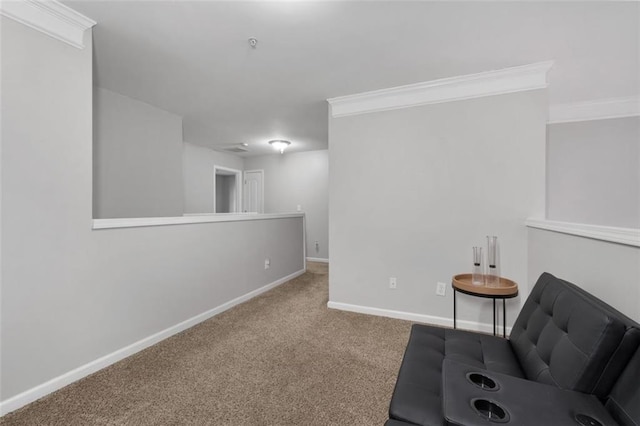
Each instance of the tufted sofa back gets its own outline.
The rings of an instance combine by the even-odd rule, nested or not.
[[[640,344],[640,329],[636,323],[611,307],[578,287],[544,272],[538,280],[515,323],[510,338],[511,345],[528,379],[572,390],[593,394],[604,400],[625,366]]]

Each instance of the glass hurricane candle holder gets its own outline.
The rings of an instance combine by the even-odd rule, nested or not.
[[[487,236],[487,242],[488,246],[487,255],[487,259],[488,269],[486,277],[486,285],[489,287],[495,287],[499,286],[499,275],[497,265],[497,236]]]
[[[484,285],[484,276],[482,268],[482,247],[473,247],[473,258],[472,281],[472,285]]]

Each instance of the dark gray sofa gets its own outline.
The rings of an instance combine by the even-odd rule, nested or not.
[[[485,371],[521,378],[524,385],[532,381],[563,389],[595,395],[618,424],[640,426],[640,325],[575,285],[544,272],[540,277],[524,305],[514,325],[509,339],[465,331],[414,324],[400,369],[391,402],[386,426],[404,426],[409,425],[440,426],[448,422],[444,419],[442,390],[443,376],[442,368],[445,358]],[[527,404],[526,388],[521,390],[523,404]]]

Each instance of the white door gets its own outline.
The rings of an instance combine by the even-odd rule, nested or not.
[[[254,170],[250,171],[245,171],[244,176],[244,212],[251,212],[264,213],[263,192],[263,170]]]

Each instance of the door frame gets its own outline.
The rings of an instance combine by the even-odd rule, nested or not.
[[[236,189],[235,212],[232,212],[237,214],[242,212],[243,199],[242,200],[243,192],[244,180],[243,171],[241,170],[231,168],[222,166],[214,165],[213,176],[213,213],[216,214],[216,181],[217,171],[219,170],[232,173],[236,176]]]
[[[260,192],[261,190],[260,205],[260,209],[263,214],[264,212],[264,200],[265,196],[264,191],[264,169],[252,169],[250,170],[245,170],[243,173],[243,191],[244,189],[244,185],[246,185],[246,174],[249,173],[255,173],[257,172],[261,174],[261,185]],[[244,197],[243,200],[243,207],[242,211],[246,213],[246,210],[244,204]]]

